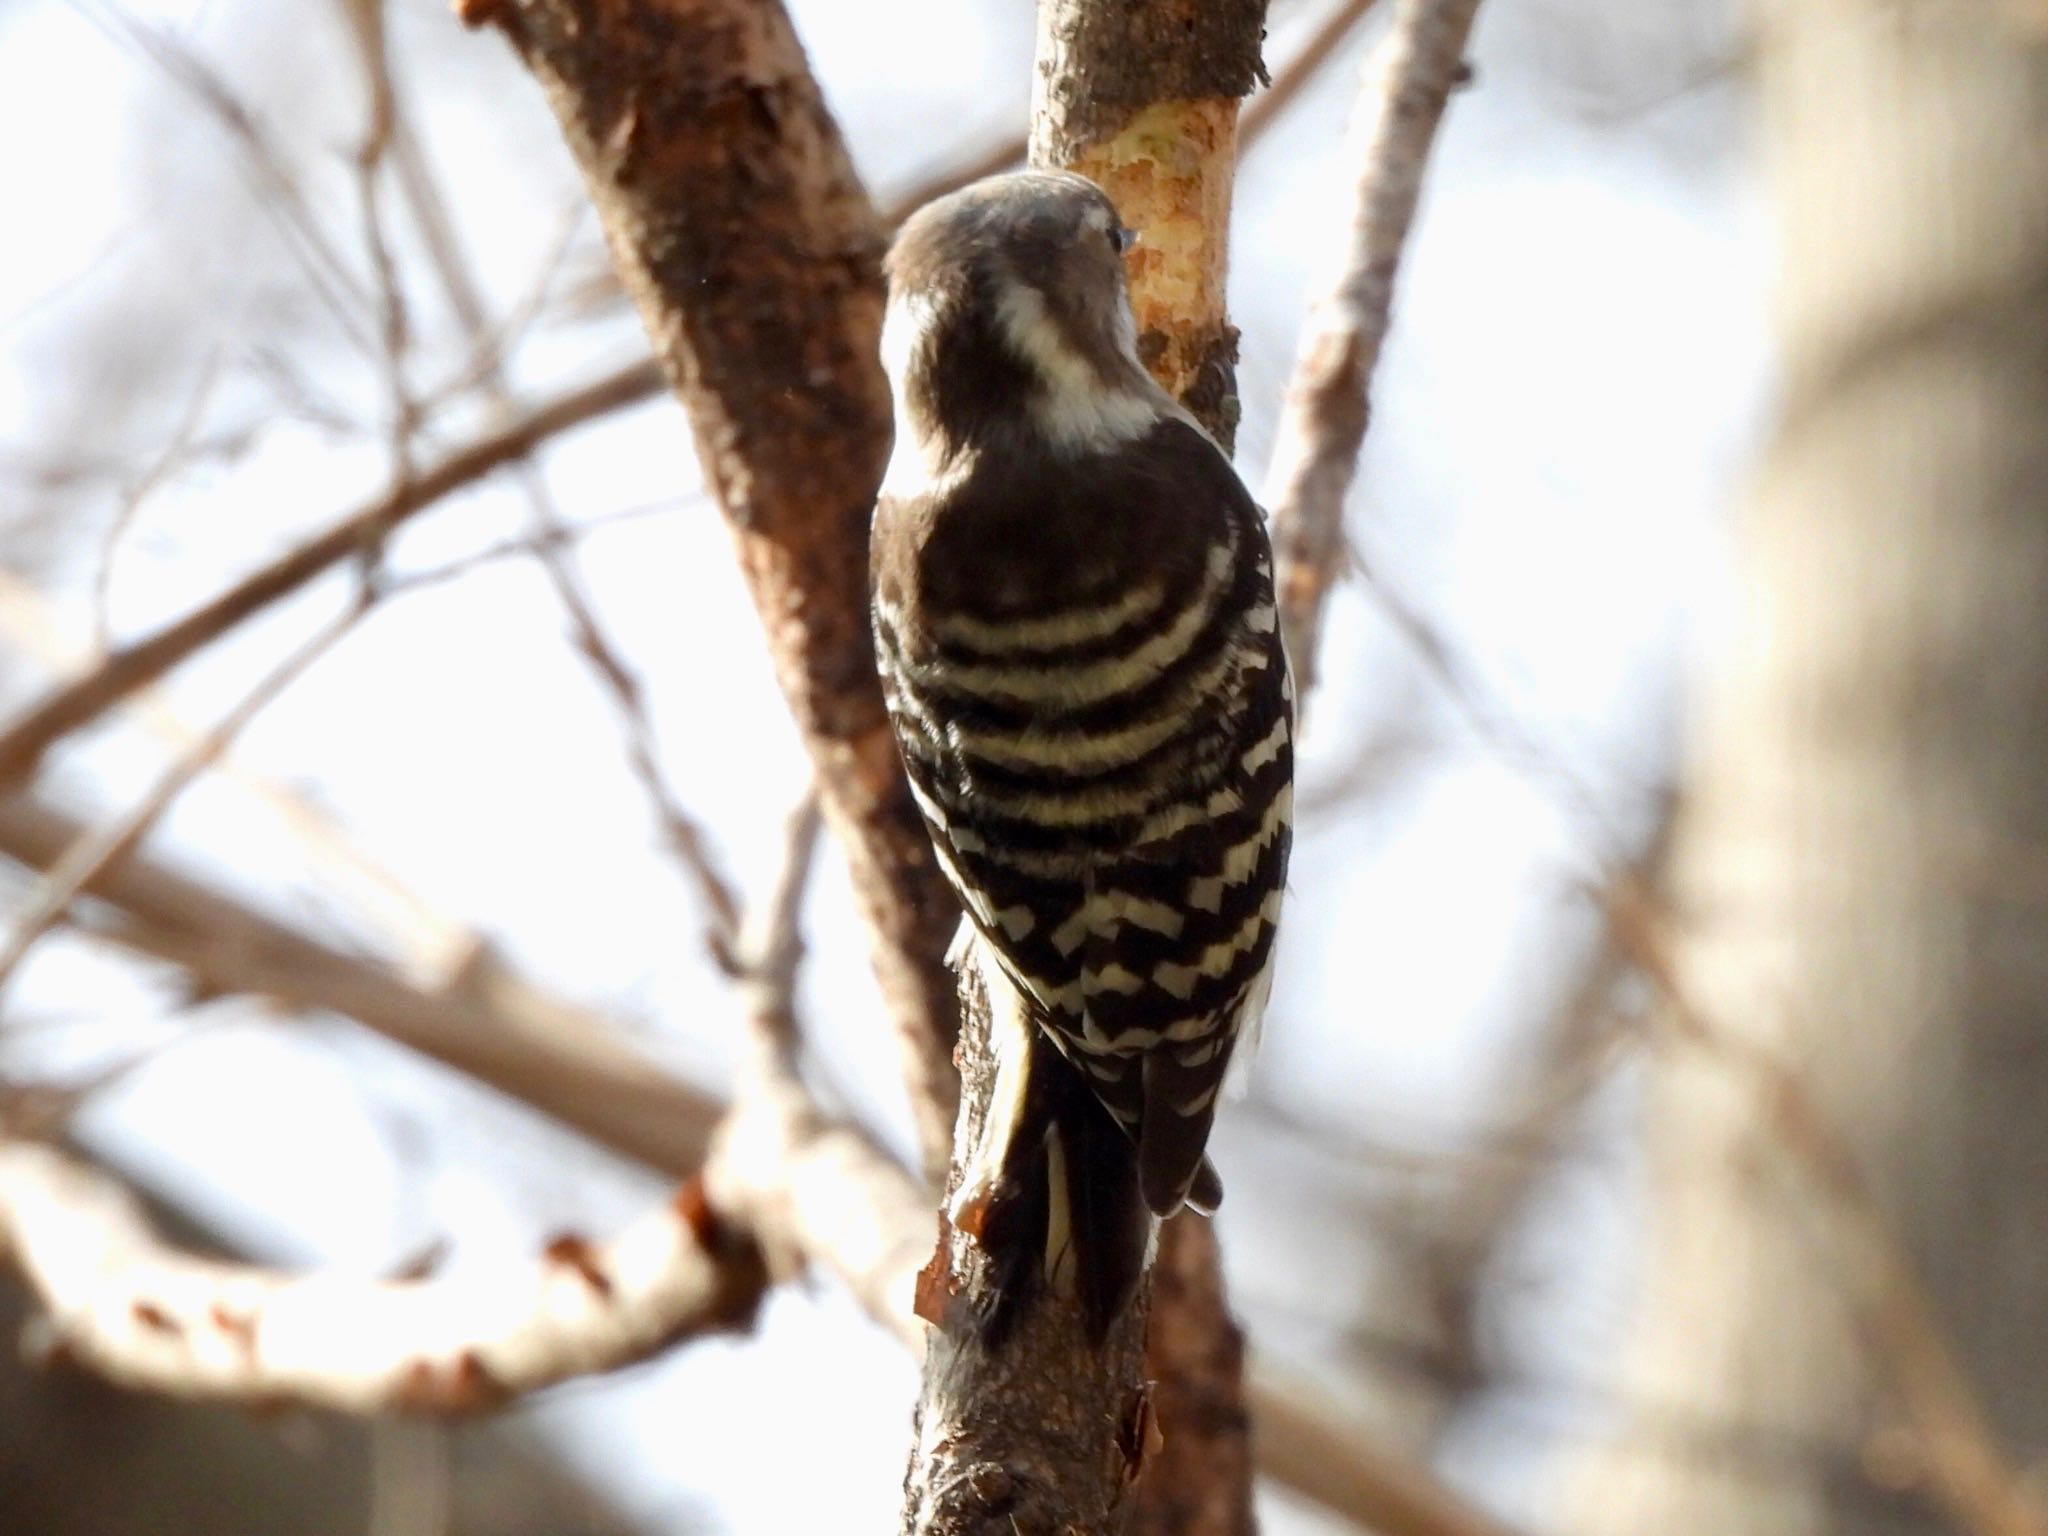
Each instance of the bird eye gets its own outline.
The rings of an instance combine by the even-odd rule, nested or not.
[[[1113,249],[1119,256],[1128,253],[1138,241],[1138,231],[1114,225],[1107,230],[1107,238]]]

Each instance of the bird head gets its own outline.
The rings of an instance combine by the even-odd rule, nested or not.
[[[963,456],[993,449],[1079,454],[1106,449],[1145,432],[1179,408],[1153,383],[1139,359],[1122,258],[1135,239],[1102,189],[1077,174],[1026,172],[987,178],[927,205],[905,222],[886,260],[889,295],[882,350],[896,400],[897,450],[890,477],[941,475]]]

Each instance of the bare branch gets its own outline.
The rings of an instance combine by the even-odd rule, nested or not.
[[[0,729],[0,788],[12,787],[33,771],[53,744],[141,688],[153,683],[215,639],[361,551],[417,513],[528,454],[543,441],[659,392],[660,371],[644,360],[624,368],[519,417],[419,473],[415,478],[356,510],[189,613],[148,636],[110,653],[88,672],[54,688]]]
[[[1273,511],[1278,586],[1299,696],[1305,702],[1315,680],[1315,654],[1323,604],[1341,554],[1343,508],[1369,418],[1371,377],[1388,327],[1393,286],[1429,154],[1448,97],[1462,76],[1464,49],[1479,0],[1398,0],[1390,31],[1369,66],[1360,104],[1360,169],[1350,241],[1337,284],[1311,309],[1278,431],[1265,502]]]
[[[729,966],[739,913],[737,897],[715,862],[707,837],[678,801],[659,765],[655,733],[640,678],[618,651],[599,618],[541,468],[529,457],[514,470],[530,507],[535,532],[532,547],[570,623],[574,646],[599,680],[620,719],[631,770],[644,791],[661,834],[695,888],[709,916],[708,946],[721,965]],[[494,333],[438,185],[401,107],[385,42],[384,0],[341,0],[362,43],[372,111],[372,130],[364,146],[366,231],[387,296],[387,342],[395,357],[404,344],[403,305],[397,298],[375,200],[374,170],[388,159],[398,168],[399,182],[449,304],[466,329],[477,383],[501,414],[515,403],[505,372],[501,335],[517,335],[517,323]],[[402,369],[390,370],[400,444],[409,440],[414,411],[402,388]]]
[[[1255,1369],[1250,1395],[1259,1430],[1261,1469],[1331,1508],[1341,1509],[1362,1527],[1385,1536],[1516,1536],[1514,1530],[1470,1504],[1416,1465],[1384,1453],[1367,1427],[1346,1424],[1342,1413],[1309,1382],[1279,1376],[1269,1368]]]
[[[889,441],[890,406],[878,355],[882,232],[781,5],[765,0],[717,0],[683,9],[644,3],[595,8],[576,0],[503,0],[470,8],[470,18],[500,25],[540,83],[582,168],[623,278],[691,422],[701,466],[729,521],[784,690],[813,758],[825,811],[849,855],[928,1162],[942,1160],[956,1091],[949,1053],[956,1028],[952,983],[942,959],[959,916],[908,792],[885,716],[868,633],[865,530]]]
[[[407,360],[411,345],[411,325],[402,280],[393,257],[382,208],[382,173],[398,132],[399,113],[390,70],[384,0],[341,0],[341,8],[357,44],[365,89],[365,128],[354,159],[362,235],[375,285],[381,354],[378,360],[384,376],[389,416],[387,427],[394,486],[403,486],[415,472],[413,442],[420,416],[407,377]]]
[[[93,720],[110,705],[167,674],[205,646],[355,552],[378,527],[393,527],[506,465],[526,457],[554,437],[656,396],[665,382],[656,364],[643,359],[533,408],[422,472],[415,484],[343,516],[320,535],[257,572],[197,610],[111,655],[102,665],[55,688],[0,729],[0,787],[19,783],[61,737]],[[935,196],[1020,161],[1025,148],[1022,137],[998,143],[980,157],[916,185],[883,213],[891,226]],[[1256,102],[1245,114],[1244,137],[1248,142],[1272,122],[1294,87],[1325,57],[1320,30],[1296,60],[1276,74],[1265,111]],[[1347,26],[1363,11],[1356,0],[1347,0],[1329,24]],[[497,371],[489,359],[473,370],[472,383]],[[231,120],[246,123],[246,115],[230,111]]]
[[[414,989],[369,961],[328,948],[154,861],[139,856],[89,884],[90,893],[121,908],[108,937],[185,968],[206,990],[271,996],[291,1005],[336,1011],[540,1110],[623,1156],[677,1179],[702,1168],[723,1104],[659,1070],[620,1039],[613,1025],[525,982],[479,949],[461,982],[442,994]],[[872,1318],[915,1350],[923,1350],[927,1328],[912,1306],[915,1273],[932,1248],[933,1202],[921,1184],[860,1133],[828,1121],[788,1090],[796,1079],[772,1059],[779,1097],[756,1097],[757,1114],[720,1132],[721,1152],[707,1178],[716,1208],[744,1222],[771,1253],[804,1255],[846,1285]],[[1261,1469],[1363,1523],[1384,1463],[1400,1488],[1418,1482],[1455,1508],[1458,1499],[1421,1470],[1390,1459],[1321,1408],[1295,1406],[1258,1438]],[[0,799],[0,854],[43,868],[85,830],[82,823],[17,797]],[[1349,1471],[1294,1458],[1295,1420],[1302,1414],[1324,1424],[1324,1436],[1357,1439]],[[1296,1397],[1291,1383],[1261,1381],[1256,1372],[1251,1390],[1259,1420]],[[1410,1527],[1419,1536],[1464,1536],[1470,1526]]]
[[[615,1028],[591,1013],[517,978],[480,944],[446,987],[433,992],[411,985],[374,962],[319,942],[156,860],[136,855],[85,880],[83,891],[117,910],[100,930],[116,942],[181,967],[206,994],[254,994],[294,1007],[338,1013],[536,1107],[615,1150],[677,1179],[700,1169],[720,1106],[717,1100],[674,1079],[621,1039]],[[88,832],[85,822],[22,796],[0,796],[0,853],[34,869],[49,870]]]
[[[220,360],[217,354],[207,359],[166,444],[123,490],[114,515],[100,541],[100,552],[93,576],[93,631],[99,651],[109,648],[111,589],[118,552],[127,534],[146,502],[191,458],[193,445],[220,376]]]
[[[747,1046],[734,1109],[721,1128],[705,1177],[718,1208],[741,1215],[781,1273],[814,1261],[833,1272],[872,1316],[917,1348],[922,1346],[922,1326],[911,1309],[916,1275],[931,1247],[936,1228],[929,1191],[862,1133],[825,1117],[799,1077],[795,986],[803,948],[799,927],[801,902],[821,827],[816,799],[808,795],[789,820],[784,860],[775,887],[750,917],[739,942],[735,968],[744,1001]]]
[[[493,1273],[383,1282],[336,1276],[290,1277],[248,1266],[198,1258],[165,1245],[135,1201],[113,1181],[50,1147],[0,1140],[0,1254],[23,1272],[48,1313],[47,1324],[64,1354],[121,1385],[182,1397],[301,1403],[354,1413],[407,1412],[446,1415],[487,1410],[540,1387],[643,1359],[686,1336],[747,1326],[767,1280],[756,1251],[710,1213],[695,1185],[602,1244],[567,1235],[555,1239],[539,1261]]]
[[[527,493],[534,512],[535,552],[568,619],[576,648],[600,681],[618,716],[631,771],[644,792],[664,841],[695,887],[709,919],[707,937],[709,951],[722,967],[731,969],[740,916],[738,897],[718,866],[707,835],[676,797],[659,763],[657,739],[641,678],[620,655],[598,618],[556,512],[536,469],[526,466]]]
[[[273,143],[266,126],[211,65],[189,49],[170,29],[146,25],[117,3],[83,0],[80,11],[115,41],[133,50],[197,103],[226,135],[257,195],[259,206],[277,222],[287,247],[298,262],[312,292],[322,301],[346,336],[370,353],[377,344],[360,316],[368,301],[358,281],[338,252],[291,169]]]
[[[222,754],[248,723],[357,623],[369,606],[360,600],[262,678],[215,728],[183,751],[133,811],[73,840],[30,898],[0,956],[0,996],[37,940],[58,922],[84,887],[126,858],[191,782]]]

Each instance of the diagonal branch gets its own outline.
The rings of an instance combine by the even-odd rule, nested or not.
[[[518,417],[335,522],[324,531],[250,574],[211,600],[146,637],[113,651],[89,672],[57,686],[0,729],[0,790],[15,785],[34,771],[47,751],[61,738],[175,668],[219,636],[356,555],[415,514],[525,456],[545,440],[649,396],[658,388],[659,374],[651,362],[637,362]]]
[[[1323,605],[1341,557],[1343,510],[1370,415],[1370,385],[1389,324],[1393,287],[1430,152],[1450,93],[1462,79],[1464,51],[1479,0],[1398,0],[1390,31],[1369,65],[1358,114],[1360,168],[1349,241],[1337,281],[1313,307],[1302,336],[1278,431],[1266,498],[1273,515],[1277,586],[1299,693],[1304,704],[1313,687]]]
[[[767,1282],[757,1249],[711,1213],[695,1184],[602,1244],[564,1234],[536,1262],[470,1275],[377,1282],[335,1275],[287,1276],[252,1266],[201,1258],[166,1245],[133,1197],[110,1178],[47,1146],[0,1139],[0,1256],[20,1269],[48,1312],[45,1325],[61,1353],[120,1385],[182,1397],[307,1404],[352,1413],[415,1412],[442,1415],[483,1411],[546,1385],[646,1358],[683,1337],[747,1326]]]
[[[137,855],[89,877],[83,894],[116,909],[103,930],[117,942],[182,968],[204,992],[254,994],[297,1008],[338,1013],[538,1108],[604,1144],[676,1179],[700,1168],[720,1106],[715,1098],[682,1084],[628,1044],[603,1019],[508,975],[487,948],[478,947],[448,986],[434,991],[412,985],[371,960],[326,945],[161,862]],[[0,853],[32,869],[49,871],[88,832],[88,824],[43,802],[0,794]]]
[[[534,1107],[624,1157],[680,1180],[702,1169],[725,1105],[660,1070],[620,1039],[615,1025],[528,984],[479,949],[459,983],[439,994],[410,986],[370,961],[328,948],[143,854],[88,884],[91,894],[119,910],[106,936],[183,968],[203,988],[273,997],[289,1005],[338,1012]],[[866,1136],[824,1119],[806,1100],[755,1096],[757,1137],[743,1147],[735,1124],[718,1133],[725,1150],[706,1177],[719,1210],[737,1213],[772,1254],[800,1253],[844,1283],[873,1319],[915,1351],[924,1348],[926,1326],[912,1311],[913,1276],[932,1244],[933,1205],[924,1188]],[[1258,1422],[1261,1470],[1360,1523],[1380,1521],[1390,1536],[1494,1536],[1475,1514],[1448,1520],[1395,1518],[1401,1510],[1462,1509],[1456,1496],[1427,1473],[1379,1450],[1371,1437],[1255,1367],[1248,1395]],[[44,869],[85,829],[83,823],[34,802],[0,797],[0,855]],[[1297,1453],[1305,1442],[1323,1448],[1312,1457]]]
[[[908,793],[884,714],[868,633],[865,528],[889,441],[890,402],[878,358],[882,227],[855,174],[783,7],[768,0],[641,0],[606,6],[586,0],[476,0],[465,17],[500,26],[540,84],[583,171],[618,267],[691,424],[700,463],[731,528],[782,685],[814,762],[824,808],[849,857],[929,1163],[942,1159],[956,1091],[949,1053],[956,1028],[952,983],[942,958],[959,916]]]
[[[908,1318],[911,1281],[930,1238],[917,1183],[857,1133],[828,1121],[794,1074],[794,985],[802,950],[796,922],[818,828],[809,800],[793,821],[784,872],[739,951],[751,1033],[762,1047],[718,1138],[706,1174],[608,1243],[558,1235],[536,1263],[478,1275],[371,1282],[338,1276],[295,1277],[186,1254],[159,1241],[136,1202],[112,1181],[50,1148],[0,1136],[0,1258],[11,1258],[46,1305],[45,1327],[63,1353],[121,1384],[186,1397],[298,1402],[345,1411],[457,1414],[489,1409],[546,1384],[640,1360],[684,1336],[747,1324],[770,1279],[764,1248],[791,1270],[809,1261],[831,1266],[875,1312]]]
[[[223,753],[250,721],[349,631],[368,610],[367,594],[266,674],[219,724],[184,750],[139,804],[127,813],[76,837],[44,876],[21,913],[0,956],[0,997],[35,943],[59,921],[88,883],[128,858],[186,787]]]

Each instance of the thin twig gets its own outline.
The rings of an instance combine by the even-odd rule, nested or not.
[[[61,919],[81,890],[127,856],[141,841],[173,802],[258,714],[357,623],[370,606],[366,595],[263,677],[215,727],[182,752],[139,804],[126,814],[77,839],[52,866],[18,918],[5,950],[0,952],[0,996],[37,940]]]
[[[399,113],[390,70],[384,0],[340,0],[344,15],[356,42],[364,80],[366,123],[354,162],[363,239],[374,281],[379,321],[380,359],[387,395],[387,433],[394,486],[403,487],[415,472],[413,444],[419,421],[419,412],[407,378],[406,364],[411,344],[411,328],[402,280],[393,257],[382,208],[382,174],[398,133]]]
[[[256,191],[258,205],[278,223],[311,288],[349,338],[367,352],[375,351],[376,342],[361,318],[370,301],[317,218],[308,199],[261,122],[219,74],[166,30],[146,25],[118,5],[79,0],[81,12],[113,40],[135,50],[196,101],[227,135]]]
[[[528,458],[514,470],[530,509],[534,552],[568,619],[575,649],[597,677],[618,716],[631,770],[644,792],[663,837],[692,882],[709,916],[707,947],[721,966],[730,968],[740,912],[730,884],[716,864],[707,835],[680,803],[660,766],[658,744],[641,679],[622,656],[600,620],[541,467]],[[447,302],[464,325],[472,356],[483,365],[477,379],[495,410],[508,412],[514,399],[502,365],[503,350],[492,330],[460,239],[446,213],[446,202],[423,152],[416,147],[401,160],[401,189],[429,250]],[[412,142],[382,38],[382,0],[342,0],[365,40],[365,60],[383,136],[377,154]]]
[[[100,542],[100,553],[94,572],[92,604],[93,630],[99,652],[111,648],[110,598],[117,553],[143,506],[186,463],[220,374],[218,353],[208,358],[178,420],[164,446],[124,490],[114,516]]]
[[[690,878],[709,917],[706,941],[712,957],[724,969],[731,970],[740,914],[733,887],[718,866],[708,836],[678,800],[660,765],[658,741],[640,676],[624,660],[599,619],[538,467],[529,462],[521,468],[535,531],[531,540],[540,564],[570,624],[574,647],[600,682],[617,715],[631,771],[641,787],[667,845]]]
[[[382,523],[393,527],[513,461],[526,457],[553,438],[661,394],[665,381],[652,359],[641,359],[535,407],[421,471],[414,485],[343,516],[325,531],[196,610],[109,656],[100,666],[54,689],[0,730],[0,788],[20,782],[57,741],[133,691],[159,679],[208,644],[360,548],[366,528]],[[884,220],[897,224],[925,202],[978,176],[1021,161],[1024,139],[1020,136],[992,147],[982,157],[917,184],[883,211]],[[1321,55],[1314,53],[1321,35],[1276,74],[1268,95],[1284,101]],[[1277,120],[1277,110],[1260,111],[1256,103],[1245,112],[1244,147]],[[495,364],[478,364],[478,372],[487,375]]]
[[[1273,512],[1278,586],[1299,693],[1304,704],[1316,678],[1316,647],[1324,601],[1341,553],[1343,508],[1369,418],[1371,378],[1388,328],[1394,280],[1420,194],[1422,178],[1449,95],[1462,78],[1464,49],[1479,0],[1398,0],[1390,30],[1369,64],[1359,108],[1360,163],[1351,233],[1337,282],[1315,305],[1306,324],[1277,434],[1266,499]]]
[[[735,973],[750,988],[751,1004],[748,1010],[750,1028],[788,1062],[794,1061],[798,971],[805,951],[801,933],[801,910],[822,829],[821,809],[815,790],[808,789],[786,821],[783,854],[776,879],[766,899],[759,903],[740,931],[735,944]]]
[[[412,481],[347,514],[310,539],[246,577],[216,597],[146,637],[116,650],[86,673],[56,687],[0,730],[0,788],[11,786],[31,772],[54,743],[144,686],[153,683],[211,642],[360,551],[370,542],[449,495],[478,482],[558,434],[660,393],[661,372],[651,360],[641,360],[526,413],[422,471]]]

